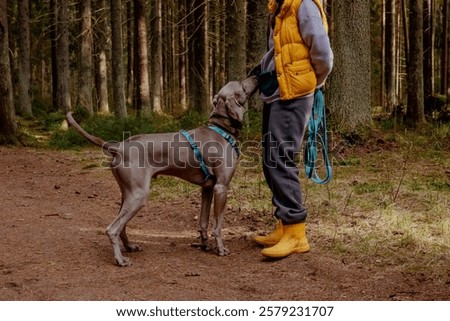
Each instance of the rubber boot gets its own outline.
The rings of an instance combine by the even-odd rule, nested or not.
[[[279,242],[275,245],[271,247],[263,249],[261,253],[265,256],[275,258],[282,258],[294,253],[301,253],[310,251],[310,246],[307,240],[306,235],[306,223],[299,223],[297,224],[287,225],[283,225],[283,234]]]
[[[279,219],[276,225],[275,230],[266,236],[257,236],[254,238],[255,242],[264,246],[272,246],[277,244],[280,240],[283,234],[283,228],[282,221],[280,220]]]

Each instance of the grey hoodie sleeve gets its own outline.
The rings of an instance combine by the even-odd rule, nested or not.
[[[313,0],[303,0],[298,13],[299,25],[300,23],[299,29],[302,37],[306,44],[310,49],[310,56],[311,62],[316,74],[318,87],[322,86],[333,67],[333,53],[330,45],[330,41],[326,31],[323,25],[321,14],[319,9]]]

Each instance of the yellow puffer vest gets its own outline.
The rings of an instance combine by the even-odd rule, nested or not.
[[[275,50],[275,63],[280,92],[280,100],[287,100],[300,97],[313,92],[317,85],[317,80],[310,59],[310,53],[300,34],[298,27],[298,13],[302,0],[285,0],[278,15],[275,17],[275,25],[273,34]],[[320,0],[313,0],[321,11],[322,19],[326,30],[328,30],[327,20]],[[268,6],[270,13],[274,13],[277,7],[276,0],[270,0]]]

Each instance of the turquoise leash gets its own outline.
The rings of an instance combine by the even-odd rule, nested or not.
[[[306,144],[304,161],[305,163],[305,170],[307,177],[311,179],[318,184],[326,184],[332,179],[332,167],[328,158],[327,143],[328,145],[327,136],[325,106],[324,94],[322,89],[315,90],[312,113],[308,125],[308,131]],[[325,178],[320,178],[317,172],[318,145],[319,139],[322,150],[322,154],[326,172]]]

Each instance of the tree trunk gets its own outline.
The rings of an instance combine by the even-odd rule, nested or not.
[[[8,23],[7,16],[7,0],[0,0],[0,75],[2,75],[0,78],[0,144],[16,144],[18,132],[15,116],[13,100],[13,92],[11,76],[11,69],[9,55]]]
[[[423,67],[423,0],[410,0],[409,25],[409,33],[410,37],[409,42],[410,48],[407,69],[407,120],[414,126],[420,126],[425,122],[424,109],[424,90]]]
[[[385,80],[385,97],[386,99],[385,110],[391,113],[398,104],[398,100],[396,94],[396,53],[397,49],[396,34],[396,0],[386,0],[386,14],[385,37],[385,74],[384,72]]]
[[[205,56],[205,47],[204,49],[205,39],[204,26],[206,22],[205,11],[205,4],[204,0],[192,0],[188,9],[188,29],[189,41],[188,39],[189,65],[188,75],[189,83],[189,108],[205,114],[209,111],[209,104],[205,103],[210,100],[207,94],[207,89],[208,81],[205,77],[205,71],[204,67],[208,60]]]
[[[366,127],[371,125],[371,70],[370,47],[370,6],[368,1],[341,0],[343,1],[333,1],[333,45],[335,56],[334,67],[327,90],[332,116],[339,128],[349,133],[356,133]]]
[[[57,58],[57,5],[56,0],[50,0],[50,9],[49,7],[51,24],[50,26],[51,48],[51,68],[52,100],[52,110],[54,111],[58,110],[58,105],[56,95],[58,84],[58,74],[57,69],[58,71]]]
[[[149,73],[147,43],[147,30],[145,0],[134,0],[134,19],[135,27],[134,32],[135,42],[134,46],[135,54],[134,56],[135,60],[135,79],[136,101],[137,106],[136,107],[140,115],[148,117],[151,113],[150,96]]]
[[[265,51],[267,42],[266,35],[267,37],[268,13],[266,1],[262,0],[251,0],[247,2],[247,12],[251,13],[247,19],[247,28],[248,32],[247,45],[247,68],[246,72],[250,71],[254,66],[258,65]],[[261,101],[259,95],[253,95],[248,104],[250,109],[256,109],[261,106]]]
[[[179,61],[178,60],[179,68],[180,90],[180,107],[182,111],[186,111],[188,109],[187,94],[188,90],[187,85],[187,72],[186,74],[187,66],[187,41],[186,32],[187,28],[185,20],[186,14],[186,0],[180,0],[180,10],[178,27],[179,39],[179,55],[178,53]]]
[[[134,85],[134,61],[133,52],[134,54],[133,45],[133,18],[132,1],[127,1],[126,8],[126,18],[127,16],[126,26],[127,48],[126,47],[127,57],[126,84],[126,100],[128,104],[132,105],[135,98]]]
[[[246,1],[242,0],[237,0],[233,1],[227,1],[226,16],[226,59],[227,81],[243,79],[246,74],[246,64],[247,60],[246,53],[246,48],[247,44],[246,39],[246,20],[246,9],[245,7]]]
[[[403,105],[402,95],[403,91],[402,80],[402,76],[404,68],[404,64],[402,64],[404,57],[406,61],[405,53],[406,46],[402,43],[406,41],[401,36],[407,32],[404,32],[405,27],[403,26],[405,21],[402,8],[403,0],[397,0],[396,8],[398,8],[396,22],[397,26],[396,37],[396,44],[397,42],[395,57],[396,64],[396,68],[395,73],[396,77],[395,81],[396,83],[395,87],[396,91],[396,96],[398,101],[398,105]]]
[[[151,59],[152,75],[152,79],[151,83],[152,89],[152,99],[153,111],[160,114],[163,113],[163,104],[162,100],[163,94],[163,53],[162,42],[163,38],[162,27],[162,0],[154,0],[154,6],[152,9],[152,16],[151,23],[152,27],[153,35],[151,43],[152,53]]]
[[[78,107],[90,116],[94,114],[92,95],[93,94],[92,59],[92,48],[93,44],[92,31],[92,24],[91,20],[92,16],[91,4],[91,0],[81,0],[80,3],[80,57],[79,64],[78,103]]]
[[[114,107],[115,115],[119,118],[123,118],[127,117],[127,111],[125,102],[124,83],[124,70],[122,58],[123,58],[123,48],[122,43],[123,39],[122,34],[122,17],[121,0],[111,0],[111,30],[112,52],[112,77],[113,87]]]
[[[433,23],[432,4],[433,0],[423,0],[423,34],[424,66],[424,93],[425,99],[433,95],[434,91],[434,66],[433,62],[434,56],[434,42]]]
[[[211,80],[211,89],[213,94],[217,93],[220,89],[226,82],[225,67],[225,53],[226,49],[225,24],[226,7],[225,0],[220,0],[213,3],[211,11],[215,19],[211,19],[211,31],[214,35],[213,40],[212,38],[211,54],[210,54],[213,58],[211,62],[211,72],[214,76]]]
[[[32,96],[31,85],[31,73],[30,48],[31,44],[30,39],[30,19],[29,0],[18,0],[18,10],[19,18],[18,16],[19,29],[20,31],[18,35],[19,41],[19,55],[18,64],[19,68],[18,77],[19,93],[18,97],[19,103],[19,112],[23,115],[32,115],[32,107],[31,100]]]
[[[179,43],[179,27],[176,21],[177,21],[180,8],[178,3],[164,1],[163,4],[162,12],[167,13],[164,22],[163,30],[169,30],[169,32],[165,32],[166,35],[162,46],[163,48],[165,43],[169,50],[169,58],[164,59],[163,74],[162,80],[163,90],[162,89],[164,99],[162,105],[165,106],[165,111],[171,114],[174,112],[174,106],[177,106],[179,111],[180,97],[179,61],[178,55],[180,54]]]
[[[441,94],[446,96],[448,99],[449,95],[449,86],[448,82],[449,70],[448,55],[449,57],[449,45],[448,28],[449,30],[448,22],[449,18],[448,9],[449,3],[448,5],[448,0],[443,0],[443,21],[442,44],[441,68],[441,86],[440,90]]]
[[[107,15],[106,0],[93,1],[97,14],[96,17],[99,26],[96,31],[95,34],[96,41],[95,42],[96,70],[96,83],[98,104],[97,102],[98,113],[103,114],[109,114],[108,89],[107,55],[108,47],[109,30],[107,22]]]
[[[248,0],[247,3],[247,12],[252,13],[248,15],[247,21],[248,31],[247,45],[248,51],[247,55],[248,67],[248,71],[252,69],[254,66],[259,64],[261,59],[265,52],[266,48],[267,40],[266,38],[267,34],[268,12],[267,8],[266,1],[262,0]]]
[[[56,0],[57,26],[56,53],[57,76],[56,97],[57,109],[61,109],[65,113],[69,112],[71,108],[70,81],[70,70],[69,47],[69,35],[68,2],[64,0]]]
[[[205,2],[204,17],[205,15],[204,32],[204,54],[205,58],[204,69],[204,76],[206,80],[205,83],[205,94],[207,98],[211,97],[212,85],[211,76],[210,71],[211,73],[211,55],[212,51],[211,51],[210,26],[211,8],[213,5],[211,0],[206,0]],[[205,113],[209,113],[209,108],[208,104],[204,104]]]
[[[408,18],[407,0],[401,0],[402,14],[403,31],[404,37],[403,36],[404,41],[405,61],[407,67],[409,63],[408,63],[410,47],[409,27],[407,18]]]

